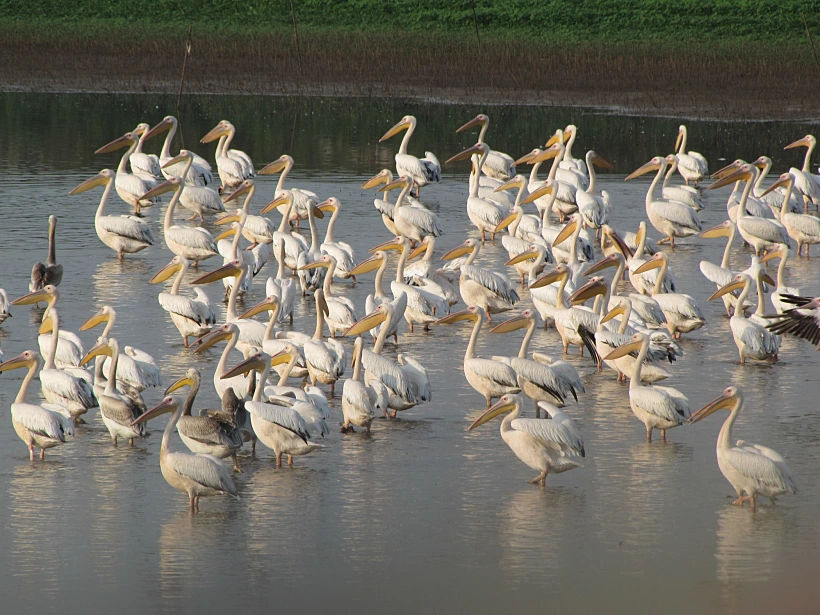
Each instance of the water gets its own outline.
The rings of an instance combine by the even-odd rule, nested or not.
[[[642,425],[630,414],[627,386],[617,384],[612,371],[595,375],[588,360],[568,357],[585,374],[588,392],[570,411],[584,434],[588,455],[584,469],[549,477],[546,490],[526,483],[535,473],[518,461],[499,437],[497,421],[468,434],[465,429],[483,408],[483,399],[468,386],[461,370],[467,324],[401,335],[401,350],[421,359],[430,372],[435,401],[403,413],[399,421],[376,420],[372,437],[339,435],[340,400],[332,400],[334,429],[321,452],[298,460],[294,470],[276,470],[269,450],[239,459],[246,472],[235,478],[243,500],[203,499],[200,515],[189,516],[186,498],[166,485],[159,471],[160,420],[150,439],[115,449],[96,414],[68,445],[49,452],[46,462],[31,464],[5,413],[0,425],[0,596],[27,611],[94,612],[115,607],[121,613],[218,611],[277,605],[291,612],[498,612],[565,611],[774,612],[807,610],[817,599],[819,486],[814,476],[820,459],[820,433],[814,420],[818,357],[807,344],[785,339],[778,365],[739,365],[721,302],[705,303],[713,288],[697,272],[700,259],[720,262],[723,241],[685,240],[671,257],[680,287],[700,301],[709,325],[684,339],[685,357],[672,367],[669,383],[688,394],[694,410],[732,384],[743,386],[748,401],[735,436],[774,447],[788,458],[801,492],[772,506],[762,503],[756,514],[730,506],[733,491],[717,469],[714,450],[719,418],[669,432],[669,443],[645,443]],[[116,155],[94,156],[93,150],[144,120],[154,123],[174,107],[174,99],[152,96],[2,95],[0,101],[5,134],[0,144],[4,268],[0,283],[13,298],[26,292],[31,263],[46,256],[47,214],[58,216],[58,260],[64,264],[60,322],[73,331],[104,303],[119,309],[115,336],[156,356],[166,386],[194,365],[205,375],[197,408],[218,405],[210,380],[219,353],[195,355],[183,348],[175,328],[155,300],[159,289],[146,283],[172,256],[161,244],[161,208],[148,211],[159,244],[121,263],[94,235],[93,216],[100,192],[68,197],[66,192],[105,166],[116,167]],[[459,106],[346,99],[302,99],[203,96],[186,99],[181,112],[187,145],[211,158],[213,149],[196,141],[223,116],[238,125],[237,144],[260,166],[287,151],[297,160],[289,183],[340,198],[345,209],[336,231],[364,259],[367,248],[390,238],[360,183],[391,163],[398,141],[377,145],[380,135],[407,112],[420,118],[410,151],[433,150],[443,160],[474,142],[453,130],[482,109]],[[615,201],[614,227],[634,230],[642,217],[646,180],[624,183],[623,176],[653,156],[671,150],[678,121],[595,115],[580,110],[494,107],[488,142],[516,156],[545,141],[557,127],[572,121],[580,126],[576,156],[591,146],[614,162],[617,172],[598,176]],[[736,157],[774,156],[778,173],[799,162],[799,154],[780,149],[810,129],[801,124],[689,123],[691,145],[717,167]],[[473,235],[464,213],[467,163],[447,168],[442,183],[423,191],[424,200],[438,211],[447,234],[439,242],[442,251]],[[20,307],[0,329],[0,342],[7,359],[33,346],[41,313]],[[790,261],[787,283],[817,295],[814,261]],[[516,354],[523,333],[479,338],[479,354]],[[725,192],[705,194],[704,229],[725,220]],[[0,377],[0,408],[7,409],[19,389],[21,371]],[[366,274],[355,287],[343,282],[336,287],[362,307],[373,277]],[[559,355],[559,336],[553,331],[536,333],[532,349]],[[298,304],[294,328],[313,330],[313,301]],[[500,270],[506,255],[500,245],[486,244],[481,261]],[[274,180],[263,178],[256,208],[272,196]],[[732,266],[747,267],[749,251],[735,247]],[[261,300],[268,265],[247,304]],[[146,403],[158,402],[163,392],[149,389]],[[87,349],[99,330],[82,335]],[[222,285],[207,290],[217,301]]]

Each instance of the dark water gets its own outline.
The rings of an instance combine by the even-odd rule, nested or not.
[[[645,444],[643,428],[629,410],[627,387],[616,383],[613,373],[594,374],[589,361],[569,358],[586,376],[588,393],[569,410],[584,434],[588,455],[584,469],[549,477],[546,490],[526,483],[533,473],[500,440],[497,421],[469,434],[465,430],[484,404],[461,373],[467,326],[401,335],[401,350],[419,358],[429,369],[435,400],[404,413],[396,422],[376,421],[372,437],[329,435],[324,451],[298,460],[294,470],[276,470],[269,451],[240,459],[246,472],[236,478],[242,501],[208,498],[198,516],[190,517],[185,497],[167,486],[159,471],[160,420],[151,439],[115,450],[97,415],[67,445],[49,453],[47,462],[31,464],[7,417],[0,422],[0,596],[19,611],[77,613],[217,612],[265,608],[299,612],[616,612],[812,612],[820,595],[817,587],[820,432],[816,422],[819,358],[808,345],[785,339],[778,365],[739,365],[721,302],[705,303],[713,289],[696,270],[701,258],[719,262],[724,242],[695,239],[684,241],[671,258],[681,288],[699,301],[709,325],[688,337],[669,383],[688,395],[694,410],[732,384],[744,387],[748,401],[735,436],[771,446],[787,457],[800,489],[799,495],[752,511],[730,507],[732,489],[718,471],[714,451],[719,419],[670,431],[670,443]],[[93,150],[144,120],[153,124],[173,109],[174,99],[153,96],[5,95],[0,96],[3,286],[13,298],[26,292],[31,263],[46,256],[47,214],[58,215],[58,258],[65,266],[60,307],[63,325],[72,331],[104,303],[118,307],[117,339],[152,353],[161,364],[166,386],[193,365],[204,372],[199,408],[219,403],[210,383],[218,353],[203,357],[186,350],[146,280],[172,257],[161,243],[161,208],[149,210],[158,244],[121,264],[97,238],[92,224],[99,192],[68,198],[68,190],[119,158],[93,155]],[[231,119],[239,129],[235,145],[251,155],[258,166],[288,152],[297,160],[289,183],[341,199],[345,209],[336,236],[352,244],[361,260],[370,246],[390,239],[360,183],[391,163],[399,142],[376,143],[385,130],[407,112],[420,118],[410,151],[432,150],[443,160],[474,141],[453,131],[481,109],[458,106],[362,100],[204,96],[185,98],[181,114],[187,145],[210,159],[214,148],[196,143],[220,118]],[[614,162],[617,171],[599,178],[615,201],[614,227],[634,230],[643,213],[644,181],[623,183],[623,176],[653,156],[670,152],[679,121],[596,115],[570,109],[491,107],[490,145],[516,156],[541,143],[570,120],[580,127],[576,156],[591,147]],[[689,143],[717,168],[723,158],[774,156],[778,173],[802,159],[781,148],[811,129],[801,124],[691,123]],[[473,233],[465,215],[467,165],[462,163],[422,195],[439,213],[446,232],[438,249],[451,248]],[[0,329],[6,359],[34,346],[40,313],[18,307]],[[817,295],[816,262],[792,260],[788,269],[788,284]],[[516,354],[521,336],[480,337],[479,354]],[[725,193],[707,194],[704,229],[726,219]],[[0,407],[5,413],[18,390],[22,372],[0,376]],[[337,288],[362,307],[373,280],[367,275],[356,287],[342,282]],[[559,355],[560,340],[554,331],[537,333],[532,349]],[[313,303],[298,303],[295,329],[313,330]],[[500,245],[486,245],[481,261],[500,270],[507,257]],[[257,280],[248,304],[261,299],[271,264]],[[257,207],[273,194],[274,180],[261,178]],[[747,267],[749,252],[736,246],[732,265]],[[341,418],[340,402],[334,399],[332,425]],[[159,401],[162,391],[147,390],[147,403]],[[83,334],[88,349],[98,332]],[[111,213],[127,211],[114,199]],[[222,288],[207,290],[216,301]]]

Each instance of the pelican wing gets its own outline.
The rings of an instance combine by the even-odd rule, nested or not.
[[[70,421],[66,422],[62,416],[41,406],[27,403],[14,403],[10,406],[13,420],[35,434],[65,442],[65,435],[73,435],[73,426],[69,427]]]
[[[777,335],[768,330],[763,326],[746,318],[734,317],[730,321],[730,326],[733,333],[744,345],[756,351],[762,351],[768,354],[774,354],[778,352],[780,346]]]
[[[166,293],[160,293],[158,296],[158,301],[162,308],[167,312],[174,313],[194,321],[200,324],[204,324],[203,318],[199,310],[192,300],[185,296]]]
[[[735,274],[730,270],[710,262],[704,260],[700,262],[700,271],[706,278],[720,287],[724,286],[732,282]]]
[[[767,242],[774,244],[789,244],[791,243],[784,227],[772,220],[754,216],[737,217],[737,223],[738,227],[748,234]]]
[[[516,357],[512,357],[510,361],[511,367],[523,378],[538,387],[542,389],[563,403],[566,396],[570,394],[574,394],[562,379],[560,379],[550,366],[532,360]]]
[[[701,231],[701,225],[696,213],[692,208],[681,203],[666,201],[652,201],[649,206],[655,210],[658,216],[667,220],[675,224],[698,232]]]
[[[418,400],[424,402],[432,400],[432,391],[429,379],[428,380],[427,372],[423,365],[413,358],[405,354],[399,354],[397,358],[399,363],[402,367],[403,372],[406,374],[411,384],[414,394]]]
[[[422,236],[432,235],[434,237],[442,236],[443,232],[439,225],[438,218],[436,214],[426,209],[403,206],[394,210],[394,218],[400,218],[419,230]]]
[[[496,360],[478,358],[468,359],[470,369],[478,375],[501,385],[514,388],[518,388],[517,375],[515,371],[511,366]]]
[[[190,205],[195,205],[202,209],[206,213],[216,213],[225,211],[224,205],[217,191],[209,187],[201,186],[186,186],[181,194],[180,201],[183,205],[191,209]]]
[[[797,489],[788,467],[782,457],[771,449],[757,445],[743,443],[745,445],[731,448],[724,453],[726,461],[737,471],[744,476],[759,482],[774,492],[787,492],[796,493]]]
[[[696,302],[691,296],[680,293],[661,293],[653,295],[653,297],[661,307],[664,312],[671,312],[676,313],[688,318],[705,319]]]
[[[117,364],[116,380],[124,381],[140,390],[146,389],[149,385],[139,365],[132,357],[125,353],[120,353]],[[111,359],[106,357],[103,369],[105,374],[108,374]]]
[[[366,371],[370,372],[381,382],[399,397],[411,403],[417,403],[417,399],[413,392],[412,386],[408,376],[400,366],[379,354],[375,353],[368,349],[364,349],[362,356],[362,363]]]
[[[155,177],[161,179],[162,175],[158,157],[154,155],[136,152],[131,154],[129,161],[132,173],[138,173]]]
[[[179,432],[189,438],[204,444],[219,445],[231,448],[239,448],[242,444],[241,436],[237,437],[236,430],[230,430],[230,424],[212,417],[199,415],[201,416],[183,416],[178,425]],[[217,411],[221,418],[224,413]]]
[[[115,216],[102,216],[96,219],[96,223],[103,229],[108,232],[122,237],[153,245],[154,241],[150,228],[147,223],[130,216]]]
[[[669,397],[673,404],[677,413],[684,418],[688,418],[690,415],[689,399],[680,391],[672,387],[655,385],[654,387]]]
[[[87,381],[70,374],[57,369],[43,369],[40,373],[40,378],[42,386],[59,395],[59,397],[76,402],[87,408],[92,408],[97,406],[97,399],[94,393],[93,386]]]
[[[289,407],[262,402],[252,401],[246,401],[245,406],[248,411],[268,422],[273,423],[293,433],[302,439],[306,443],[310,436],[307,425],[301,415],[293,409]]]
[[[633,403],[646,412],[650,413],[670,422],[681,423],[688,415],[684,415],[678,411],[676,402],[664,391],[665,387],[651,386],[640,386],[629,389],[629,393],[630,399]]]
[[[306,362],[323,373],[330,374],[335,374],[335,357],[328,346],[321,342],[309,341],[304,344],[303,352]]]
[[[583,441],[579,439],[578,432],[573,433],[558,421],[552,420],[517,418],[511,422],[511,426],[514,430],[526,433],[540,440],[548,447],[557,449],[562,456],[585,456]]]
[[[138,176],[125,172],[116,174],[115,182],[118,189],[123,190],[136,197],[140,197],[151,189],[150,185]]]
[[[461,275],[466,278],[475,282],[486,288],[494,294],[502,298],[511,304],[517,303],[520,299],[518,294],[508,279],[501,274],[482,268],[470,265],[464,265],[461,269]]]
[[[217,458],[211,455],[201,454],[176,453],[172,452],[166,455],[165,462],[178,474],[206,487],[238,497],[230,470]]]
[[[815,237],[820,238],[820,219],[810,215],[787,213],[786,216],[786,222],[789,226],[810,237]]]

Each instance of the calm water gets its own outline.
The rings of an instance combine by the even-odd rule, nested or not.
[[[570,411],[584,434],[588,453],[584,469],[549,477],[546,490],[526,483],[533,475],[500,440],[497,421],[470,434],[464,430],[484,406],[461,372],[467,325],[401,335],[400,347],[428,366],[435,400],[404,413],[397,422],[375,421],[372,437],[339,435],[340,401],[333,400],[332,432],[322,452],[299,459],[294,470],[276,470],[269,450],[240,459],[246,471],[235,479],[243,500],[203,499],[201,515],[189,516],[186,498],[166,485],[159,471],[160,422],[152,425],[153,438],[115,450],[97,415],[66,445],[49,453],[47,462],[31,464],[5,413],[0,425],[0,596],[30,612],[91,613],[114,607],[121,613],[192,612],[277,607],[288,612],[542,612],[550,608],[564,612],[810,612],[820,599],[818,529],[820,434],[815,418],[820,360],[808,345],[785,339],[779,364],[739,366],[721,302],[705,303],[713,288],[697,272],[700,259],[719,262],[724,242],[695,239],[683,242],[671,258],[681,287],[700,301],[709,325],[684,340],[685,354],[668,383],[687,393],[695,410],[732,383],[744,388],[749,399],[735,436],[771,446],[787,457],[801,492],[773,506],[763,503],[756,514],[730,506],[733,490],[718,471],[714,450],[719,418],[670,431],[670,443],[645,443],[643,427],[629,410],[627,386],[617,384],[612,371],[596,375],[587,360],[569,359],[586,374],[588,392]],[[172,255],[161,244],[161,208],[148,211],[159,244],[123,263],[95,237],[93,222],[99,191],[69,198],[66,192],[103,167],[116,167],[115,155],[93,156],[93,150],[144,120],[153,124],[174,108],[172,98],[133,96],[50,96],[0,94],[0,189],[3,195],[3,268],[0,283],[13,298],[26,292],[31,263],[46,256],[47,215],[58,215],[58,259],[65,267],[60,308],[64,327],[74,330],[104,303],[119,308],[115,336],[156,356],[167,386],[192,365],[203,371],[205,383],[196,407],[217,406],[210,378],[219,353],[197,356],[182,347],[176,329],[155,300],[160,289],[146,282]],[[287,152],[297,160],[291,184],[340,198],[345,208],[336,232],[363,257],[370,246],[390,238],[360,183],[391,163],[398,141],[377,145],[380,134],[407,112],[420,121],[410,151],[432,150],[443,160],[474,142],[453,130],[481,110],[460,106],[353,100],[202,97],[186,99],[181,113],[187,145],[211,159],[213,148],[196,143],[223,116],[238,126],[236,144],[261,165]],[[591,147],[614,162],[617,172],[600,177],[616,204],[612,225],[633,231],[642,217],[646,181],[623,183],[623,176],[653,156],[671,151],[677,121],[594,115],[578,110],[492,107],[489,143],[515,156],[533,148],[570,120],[580,126],[576,156]],[[722,158],[774,156],[778,173],[801,159],[781,147],[811,130],[800,124],[689,123],[691,145],[718,168]],[[446,232],[439,249],[451,248],[472,233],[465,215],[467,164],[461,162],[423,196],[438,211]],[[18,307],[0,329],[6,359],[34,346],[40,312]],[[815,260],[790,263],[788,283],[814,295],[819,292]],[[521,334],[479,339],[481,354],[516,354]],[[725,192],[707,195],[704,229],[726,219]],[[6,411],[19,388],[21,371],[0,377],[0,406]],[[356,287],[342,282],[337,288],[363,307],[373,276],[365,276]],[[533,350],[560,354],[559,336],[554,331],[537,333]],[[482,250],[481,261],[500,270],[507,255],[498,243]],[[294,328],[312,331],[313,302],[299,303]],[[257,207],[273,194],[274,180],[263,177]],[[747,267],[749,252],[736,246],[732,265]],[[261,299],[268,265],[247,303]],[[146,402],[158,402],[163,391],[147,390]],[[88,349],[99,331],[83,334]]]

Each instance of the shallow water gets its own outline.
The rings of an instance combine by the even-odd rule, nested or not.
[[[435,401],[403,413],[398,421],[376,420],[372,436],[338,434],[340,400],[332,400],[334,429],[321,452],[298,459],[294,470],[277,470],[265,447],[254,461],[243,452],[237,486],[243,499],[210,498],[190,517],[185,497],[167,486],[159,471],[160,419],[148,440],[115,449],[96,413],[71,442],[31,465],[5,413],[0,430],[0,596],[32,612],[95,612],[114,607],[121,613],[217,611],[273,605],[294,612],[543,611],[592,612],[807,612],[820,596],[817,577],[820,431],[814,419],[820,360],[808,344],[786,339],[777,365],[739,365],[721,302],[705,303],[715,288],[698,273],[699,260],[720,261],[724,241],[694,239],[683,241],[670,257],[680,287],[699,301],[709,324],[684,339],[685,356],[674,365],[668,382],[688,395],[695,410],[731,384],[742,386],[748,399],[735,436],[770,446],[786,456],[800,489],[799,495],[761,504],[756,514],[730,506],[733,492],[717,468],[714,451],[719,419],[671,430],[668,443],[645,443],[643,428],[629,410],[627,387],[572,353],[569,358],[585,375],[587,393],[568,409],[583,433],[588,455],[583,469],[548,478],[546,490],[526,483],[533,475],[500,440],[497,421],[468,434],[465,429],[483,408],[483,400],[465,381],[460,364],[469,333],[467,324],[401,334],[400,349],[420,359],[429,370]],[[104,166],[116,167],[117,155],[93,156],[93,150],[144,120],[154,124],[175,105],[167,96],[0,95],[4,134],[0,144],[4,268],[0,284],[14,298],[26,292],[31,263],[46,256],[47,214],[58,215],[58,260],[65,265],[60,308],[63,326],[73,331],[104,303],[119,309],[115,336],[156,356],[167,386],[192,365],[204,372],[197,408],[219,405],[210,380],[219,352],[202,357],[185,349],[147,280],[173,256],[161,244],[161,206],[147,211],[158,244],[121,264],[94,234],[93,217],[99,191],[68,198],[68,191]],[[443,160],[474,142],[453,130],[481,110],[462,106],[359,100],[205,96],[186,99],[181,112],[187,145],[210,158],[214,147],[193,144],[223,116],[239,128],[235,145],[250,154],[258,167],[287,151],[297,160],[289,183],[340,199],[344,207],[336,235],[353,245],[361,261],[369,247],[390,238],[361,183],[391,162],[398,141],[377,145],[378,137],[406,112],[420,118],[411,153],[431,149]],[[555,127],[574,121],[580,128],[576,156],[591,147],[614,162],[616,171],[598,176],[615,201],[612,226],[633,231],[641,218],[647,179],[624,183],[622,177],[653,156],[672,150],[676,121],[594,115],[580,110],[493,107],[488,142],[516,157],[548,139]],[[781,148],[810,130],[801,124],[689,123],[690,147],[706,155],[713,169],[738,156],[751,160],[764,152],[776,158],[776,173],[802,160]],[[439,242],[439,253],[474,235],[465,216],[467,163],[446,168],[443,183],[423,190],[423,199],[439,212],[446,234]],[[41,312],[20,306],[0,328],[0,343],[7,359],[34,346]],[[792,260],[788,270],[788,284],[817,295],[814,261]],[[479,354],[516,354],[521,334],[479,338]],[[705,194],[704,229],[724,221],[726,191]],[[0,407],[7,411],[23,376],[18,370],[0,376]],[[559,335],[554,330],[537,332],[531,349],[560,355]],[[373,281],[368,274],[355,286],[343,281],[336,288],[362,306]],[[313,301],[298,302],[294,329],[313,330]],[[483,248],[480,261],[500,270],[507,257],[499,242]],[[256,280],[248,306],[263,298],[265,278],[276,271],[271,263]],[[275,178],[260,178],[256,209],[272,197]],[[749,250],[735,245],[733,266],[747,267]],[[162,390],[145,391],[147,404],[161,400]],[[98,330],[82,334],[89,349]],[[214,301],[220,297],[221,285],[207,290]],[[115,198],[111,213],[127,211]]]

